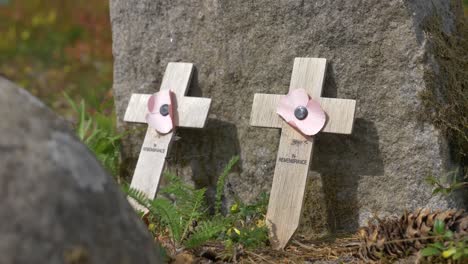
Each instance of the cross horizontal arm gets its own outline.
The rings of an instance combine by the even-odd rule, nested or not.
[[[187,97],[182,97],[181,102],[177,102],[178,106],[177,110],[178,116],[178,121],[176,121],[177,126],[180,127],[203,128],[206,122],[211,103],[211,99],[207,98]],[[132,94],[127,110],[124,117],[124,121],[129,122],[146,123],[146,115],[148,112],[147,103],[151,94]]]
[[[178,127],[197,128],[204,128],[206,123],[209,111],[211,104],[211,98],[184,97],[179,104],[177,112],[178,116],[178,120],[176,123]]]
[[[322,131],[323,132],[345,134],[351,134],[352,131],[354,118],[356,101],[348,99],[320,98],[318,101],[327,115],[327,122]],[[272,128],[281,128],[284,121],[281,118],[276,112],[277,106],[282,95],[264,94],[255,94],[253,104],[250,122],[250,125],[254,126]]]
[[[276,109],[278,105],[280,99],[282,95],[266,94],[260,94],[258,93],[254,95],[253,105],[251,113],[250,124],[252,126],[272,128],[281,128],[283,121],[280,116],[276,113]]]
[[[322,108],[325,112],[327,116],[327,122],[322,132],[345,134],[351,134],[353,127],[355,115],[356,101],[349,99],[323,98],[320,98],[319,102]]]
[[[146,123],[146,121],[145,117],[148,112],[148,109],[147,104],[149,99],[151,95],[149,94],[132,94],[128,104],[126,112],[123,119],[125,122],[129,122]]]

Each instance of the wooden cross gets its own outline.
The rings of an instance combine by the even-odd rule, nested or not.
[[[164,167],[165,161],[176,127],[204,128],[211,103],[211,99],[207,98],[186,97],[193,70],[193,64],[189,63],[169,63],[164,74],[161,85],[160,90],[171,90],[175,95],[175,100],[173,101],[174,117],[174,130],[167,134],[159,134],[154,128],[148,127],[131,183],[131,187],[141,191],[149,198],[153,199],[156,195],[158,188],[161,175]],[[146,123],[145,117],[148,112],[147,104],[151,94],[132,94],[124,117],[124,121],[131,122]],[[132,205],[139,209],[143,209],[137,205],[131,200]]]
[[[298,227],[300,218],[310,161],[312,156],[314,138],[303,135],[286,123],[275,111],[282,95],[262,94],[255,94],[254,98],[250,123],[253,126],[282,129],[276,164],[267,215],[267,222],[270,232],[270,239],[274,248],[279,249],[284,248]],[[310,97],[319,102],[327,117],[327,121],[321,132],[348,134],[352,133],[356,100],[325,98],[321,97],[326,67],[326,59],[320,58],[295,58],[289,90],[302,88],[306,90]]]

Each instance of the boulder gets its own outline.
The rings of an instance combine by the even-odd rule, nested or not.
[[[2,118],[0,125],[0,216],[2,220],[0,226],[0,258],[2,263],[76,263],[161,263],[160,252],[142,222],[134,212],[115,182],[83,144],[76,138],[65,121],[59,118],[40,101],[11,82],[0,77],[0,111]]]
[[[111,17],[113,34],[114,72],[114,92],[120,130],[128,130],[136,127],[122,121],[131,93],[152,93],[158,91],[167,63],[173,61],[193,62],[197,68],[191,87],[191,95],[211,97],[213,99],[207,127],[202,130],[178,130],[179,139],[169,155],[168,168],[194,181],[197,186],[207,186],[212,192],[218,175],[231,156],[237,153],[241,155],[241,162],[228,181],[227,197],[235,195],[247,201],[270,189],[280,135],[279,130],[249,127],[249,120],[254,93],[286,94],[295,57],[322,57],[329,60],[323,97],[357,99],[357,115],[353,135],[321,134],[317,136],[304,210],[302,231],[317,234],[334,230],[353,231],[373,214],[392,214],[419,207],[443,208],[463,205],[462,198],[431,197],[431,187],[425,183],[425,178],[431,175],[441,178],[458,166],[451,158],[449,143],[442,133],[430,122],[423,121],[419,116],[424,115],[420,93],[437,85],[429,75],[434,74],[439,78],[446,78],[439,69],[437,51],[432,49],[425,30],[428,24],[447,35],[455,34],[457,20],[462,16],[461,1],[434,0],[429,4],[424,0],[402,1],[387,1],[365,0],[360,1],[302,0],[280,1],[207,1],[111,0]],[[140,126],[124,140],[124,174],[131,177],[146,127]]]

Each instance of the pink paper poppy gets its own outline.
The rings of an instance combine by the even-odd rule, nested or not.
[[[173,122],[172,92],[168,90],[164,90],[156,93],[152,95],[149,99],[147,104],[149,112],[146,116],[146,120],[149,126],[150,126],[160,133],[165,134],[169,133],[174,127]]]
[[[296,128],[305,135],[311,136],[316,134],[325,126],[326,116],[319,103],[310,98],[304,89],[294,89],[280,99],[280,101],[277,107],[277,113],[287,122],[292,126]]]

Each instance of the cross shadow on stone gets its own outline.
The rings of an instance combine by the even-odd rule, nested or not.
[[[168,169],[180,175],[191,175],[191,178],[185,180],[192,181],[196,188],[208,188],[206,193],[208,202],[211,206],[215,198],[217,180],[232,157],[240,153],[240,146],[238,138],[236,125],[215,119],[209,118],[204,129],[199,130],[191,129],[180,129],[177,133],[178,139],[174,144],[167,161]],[[203,97],[198,80],[198,71],[195,67],[193,74],[188,96]],[[240,160],[229,174],[228,177],[233,177],[241,171],[242,166]],[[229,182],[226,187],[227,192],[229,189]]]
[[[310,232],[317,234],[343,232],[354,232],[359,226],[358,186],[360,178],[369,175],[384,176],[383,161],[379,148],[379,137],[374,123],[361,118],[356,118],[352,135],[342,135],[326,133],[322,133],[317,136],[311,165],[312,171],[309,175],[309,179],[304,206],[303,217],[300,230],[301,233]],[[323,97],[337,97],[337,88],[334,80],[333,63],[328,65]]]
[[[196,188],[207,188],[207,200],[211,206],[215,198],[217,180],[232,157],[240,153],[240,149],[237,132],[237,128],[234,124],[213,119],[208,119],[206,127],[202,130],[180,130],[178,134],[180,140],[176,141],[167,161],[169,170],[174,171],[178,174],[183,167],[192,171],[183,171],[181,175],[192,175],[190,179],[185,179],[193,181]],[[242,164],[239,162],[227,177],[233,177],[241,171]],[[228,192],[230,186],[225,186]]]
[[[326,134],[319,136],[317,141],[316,155],[312,163],[321,176],[326,202],[328,227],[332,232],[343,231],[355,231],[359,226],[358,184],[360,178],[367,175],[376,175],[383,176],[383,161],[378,146],[378,136],[374,123],[362,119],[356,119],[353,134],[349,137],[344,137],[340,135]]]

